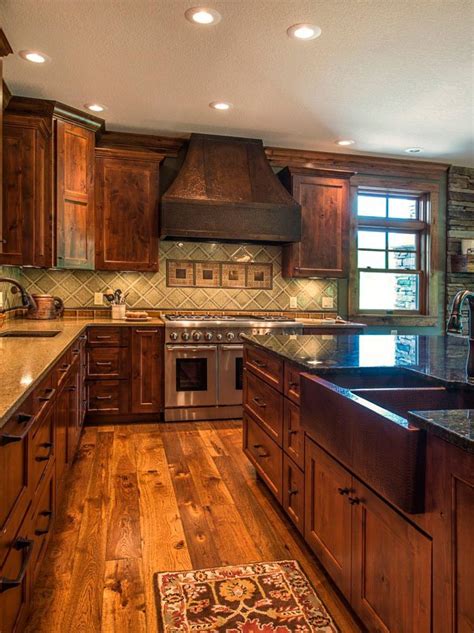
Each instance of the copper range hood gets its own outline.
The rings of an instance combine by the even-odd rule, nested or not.
[[[162,197],[161,210],[161,238],[242,241],[276,243],[294,242],[301,240],[301,207],[290,195],[274,174],[266,157],[262,141],[257,139],[197,134],[192,134],[184,162],[175,180]]]

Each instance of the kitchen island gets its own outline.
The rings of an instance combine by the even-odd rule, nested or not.
[[[474,626],[472,588],[474,581],[474,556],[470,537],[474,512],[474,471],[472,415],[474,391],[466,379],[467,340],[460,337],[390,336],[284,336],[246,337],[244,357],[244,449],[261,479],[265,482],[369,631],[457,632],[471,633]]]

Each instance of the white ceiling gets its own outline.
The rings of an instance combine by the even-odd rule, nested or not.
[[[268,145],[344,152],[334,143],[337,138],[354,138],[357,142],[349,151],[408,157],[403,148],[418,146],[425,148],[419,158],[474,166],[474,0],[202,0],[222,14],[222,21],[214,26],[197,26],[184,19],[185,9],[202,4],[197,0],[0,0],[1,24],[15,52],[24,49],[37,49],[51,56],[51,62],[42,66],[25,62],[16,55],[5,60],[5,79],[14,94],[55,99],[82,109],[86,102],[97,101],[109,106],[104,115],[109,130],[175,134],[196,131],[259,137]],[[297,22],[311,22],[323,28],[321,38],[307,42],[289,40],[285,29]],[[212,100],[226,100],[235,105],[230,112],[216,112],[207,106]]]

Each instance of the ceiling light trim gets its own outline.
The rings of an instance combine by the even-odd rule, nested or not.
[[[84,103],[84,107],[90,111],[98,113],[107,110],[107,106],[101,103],[97,102],[90,102],[85,104]]]
[[[300,41],[311,41],[319,38],[322,32],[321,28],[316,25],[309,23],[299,23],[291,26],[287,29],[287,35],[291,38]]]
[[[42,65],[51,61],[51,58],[43,52],[36,50],[28,49],[26,50],[22,50],[18,53],[21,58],[25,61],[38,65]]]
[[[202,26],[213,26],[220,22],[222,17],[220,13],[214,9],[207,7],[193,7],[185,10],[185,16],[188,21],[195,25]],[[204,19],[206,15],[209,16],[209,20]],[[202,19],[198,19],[200,15]]]

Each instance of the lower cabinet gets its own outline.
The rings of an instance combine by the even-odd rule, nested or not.
[[[150,327],[146,328],[133,328],[131,338],[131,413],[157,413],[162,407],[162,386],[163,382],[162,369],[162,352],[163,346],[162,329]]]
[[[305,477],[306,505],[305,538],[370,632],[430,633],[431,624],[432,540],[376,495],[311,440],[306,438],[305,450],[306,454]]]

